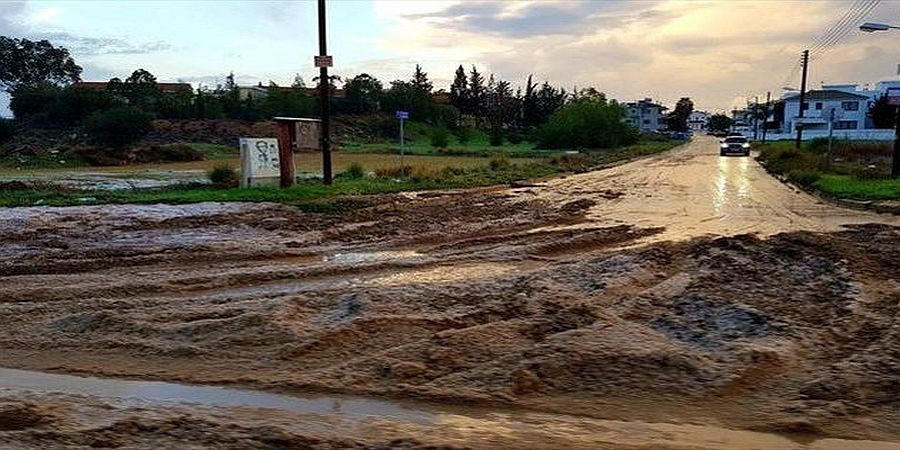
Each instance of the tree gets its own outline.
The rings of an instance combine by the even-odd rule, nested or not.
[[[693,103],[690,98],[683,97],[676,103],[675,108],[671,114],[669,115],[668,126],[670,130],[678,132],[686,132],[688,128],[687,123],[690,115],[693,111]]]
[[[32,86],[43,83],[59,85],[80,81],[81,67],[77,65],[66,48],[60,47],[54,47],[50,42],[43,40],[35,42],[24,39],[18,39],[0,36],[0,87],[11,93],[20,86]]]
[[[533,76],[529,75],[527,79],[524,95],[522,99],[522,119],[525,126],[533,127],[539,125],[542,121],[542,119],[538,113],[536,91],[536,86],[533,82]]]
[[[365,73],[352,78],[345,83],[344,88],[349,111],[355,113],[374,113],[379,109],[383,88],[382,83],[375,78]]]
[[[881,129],[893,128],[895,124],[895,119],[897,112],[897,107],[889,104],[887,94],[884,94],[873,103],[868,112],[868,115],[872,120],[874,128],[883,128]]]
[[[469,100],[469,88],[467,75],[462,65],[460,65],[456,71],[454,80],[450,87],[450,103],[460,111],[460,112],[466,113]]]
[[[476,117],[480,117],[484,114],[485,108],[486,88],[484,84],[484,77],[478,72],[476,67],[473,64],[469,79],[469,100],[466,113],[467,112],[476,116]]]
[[[137,69],[124,81],[123,86],[124,94],[131,105],[138,107],[147,111],[154,111],[160,99],[161,93],[158,86],[156,77],[152,74],[144,69]]]
[[[565,105],[568,95],[564,88],[555,88],[545,81],[542,85],[540,90],[536,94],[535,98],[536,106],[536,120],[535,125],[543,123],[555,112]]]
[[[412,82],[402,81],[397,81],[391,82],[391,86],[384,94],[382,104],[385,111],[405,111],[409,112],[411,120],[424,121],[432,121],[436,111],[436,106],[431,95],[416,87]]]
[[[732,126],[733,122],[731,118],[724,114],[715,114],[709,117],[707,128],[708,127],[709,131],[718,132],[725,132]]]
[[[417,89],[425,93],[430,94],[433,88],[433,84],[429,80],[426,72],[423,71],[421,67],[417,64],[412,81],[412,85]]]
[[[298,72],[294,77],[291,87],[297,89],[306,87],[305,82],[301,75]]]
[[[633,143],[637,140],[637,130],[623,121],[626,112],[618,103],[606,101],[605,96],[601,95],[577,99],[570,102],[551,115],[546,123],[539,128],[536,133],[538,148],[564,149],[569,148],[612,148]]]

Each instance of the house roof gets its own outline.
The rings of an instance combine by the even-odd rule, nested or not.
[[[157,83],[159,90],[166,93],[178,92],[184,90],[192,90],[191,84],[185,83]],[[104,91],[108,89],[108,82],[86,81],[88,82],[77,82],[72,84],[72,88],[95,90],[100,91]]]
[[[805,93],[805,101],[828,100],[859,100],[868,98],[867,96],[836,90],[829,90],[811,90]],[[799,94],[785,98],[784,101],[799,101]]]

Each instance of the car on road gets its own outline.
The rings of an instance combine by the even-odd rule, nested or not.
[[[750,144],[747,138],[743,136],[730,135],[722,140],[720,146],[720,156],[737,155],[749,156],[750,152]]]

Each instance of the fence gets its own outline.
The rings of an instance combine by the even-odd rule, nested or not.
[[[890,141],[895,139],[895,131],[892,129],[862,129],[858,130],[833,130],[833,139],[852,140],[879,141]],[[802,138],[804,141],[822,137],[827,138],[829,134],[827,130],[807,130],[803,131]],[[796,138],[796,133],[778,133],[768,132],[766,136],[767,140],[775,141],[780,140],[792,140]],[[753,138],[753,133],[744,131],[743,134],[749,138]],[[762,132],[759,131],[757,138],[762,140]]]

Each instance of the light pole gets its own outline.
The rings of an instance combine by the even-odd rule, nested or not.
[[[892,159],[891,176],[894,178],[900,176],[900,106],[898,106],[895,116],[895,138],[893,148]],[[900,27],[879,23],[866,22],[858,28],[862,31],[871,33],[872,32],[887,31],[891,29],[900,29]]]

